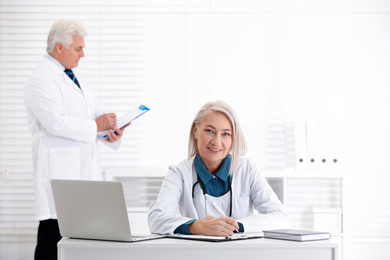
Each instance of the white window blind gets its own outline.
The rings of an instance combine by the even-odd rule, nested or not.
[[[301,229],[312,230],[314,226],[314,219],[313,210],[316,208],[342,208],[342,181],[337,178],[288,178],[286,186],[286,192],[287,196],[285,204],[288,209],[290,218],[290,225],[295,228]]]
[[[45,53],[47,35],[52,23],[61,18],[71,18],[83,21],[90,35],[86,39],[86,57],[80,64],[80,69],[91,83],[104,111],[115,112],[120,115],[133,107],[142,103],[152,108],[150,112],[131,126],[120,150],[114,153],[102,146],[102,165],[105,167],[148,164],[152,161],[158,164],[166,163],[168,149],[173,157],[178,154],[182,158],[184,144],[171,141],[185,139],[183,123],[185,116],[185,89],[196,81],[201,82],[204,74],[206,60],[204,50],[207,45],[207,32],[205,23],[210,15],[203,11],[208,9],[208,4],[200,1],[129,1],[125,3],[121,1],[71,1],[64,3],[48,1],[27,2],[23,1],[1,1],[0,82],[1,90],[1,135],[0,162],[2,175],[0,197],[0,241],[35,241],[37,222],[34,221],[34,206],[31,152],[31,136],[27,125],[25,108],[22,97],[25,82]]]
[[[24,85],[29,75],[45,53],[47,33],[54,22],[61,18],[73,18],[84,22],[89,34],[86,39],[86,56],[80,63],[79,69],[89,81],[104,111],[120,114],[142,102],[152,110],[135,121],[126,131],[121,148],[114,152],[101,145],[102,163],[104,168],[127,166],[145,166],[166,167],[186,158],[190,123],[201,105],[210,100],[222,99],[231,104],[239,115],[249,146],[248,156],[258,161],[266,169],[294,168],[294,122],[298,120],[337,121],[351,126],[342,141],[343,151],[349,160],[350,188],[347,192],[349,212],[348,228],[352,236],[389,237],[390,202],[387,190],[390,168],[387,164],[389,140],[389,60],[390,3],[377,0],[345,1],[294,1],[206,0],[58,1],[42,0],[38,1],[0,0],[0,241],[35,241],[36,223],[33,219],[33,186],[30,137],[22,96]],[[298,213],[310,202],[297,195],[311,185],[297,178],[290,184]],[[319,189],[312,189],[314,195]]]

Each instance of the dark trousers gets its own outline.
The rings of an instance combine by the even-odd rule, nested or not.
[[[62,238],[59,231],[58,221],[55,219],[50,219],[46,220],[40,221],[38,229],[37,241],[37,245],[35,251],[34,260],[57,260],[57,244]]]

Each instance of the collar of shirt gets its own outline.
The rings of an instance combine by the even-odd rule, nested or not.
[[[45,57],[51,61],[55,64],[63,71],[65,70],[65,67],[58,61],[49,54],[48,53]]]
[[[214,175],[210,173],[207,169],[200,156],[198,152],[194,160],[194,165],[197,172],[200,178],[205,185],[215,176],[217,176],[221,181],[226,182],[229,175],[229,171],[231,162],[230,154],[224,159],[220,168],[216,174]]]

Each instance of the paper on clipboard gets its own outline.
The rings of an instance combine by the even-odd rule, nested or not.
[[[119,129],[121,129],[128,124],[134,120],[150,110],[150,108],[149,108],[144,105],[140,105],[140,106],[136,108],[131,110],[126,114],[117,119],[117,125]],[[110,131],[106,130],[108,131],[103,131],[96,133],[100,136],[107,138],[107,133]]]

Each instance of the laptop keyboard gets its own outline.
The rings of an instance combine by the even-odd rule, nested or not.
[[[132,238],[146,238],[149,236],[147,235],[132,235]]]

